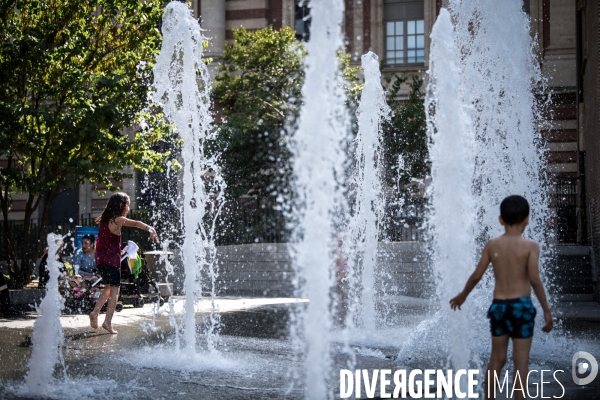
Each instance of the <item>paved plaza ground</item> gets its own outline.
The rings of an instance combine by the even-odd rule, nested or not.
[[[218,353],[212,353],[205,349],[205,336],[198,334],[198,352],[177,351],[177,337],[169,322],[168,307],[163,305],[153,325],[153,307],[147,303],[143,308],[125,307],[123,311],[115,314],[114,325],[120,334],[111,335],[104,331],[90,329],[87,315],[62,315],[61,320],[65,338],[63,350],[64,366],[57,366],[54,381],[50,385],[49,397],[60,399],[82,398],[175,399],[301,399],[305,394],[298,382],[303,380],[302,365],[294,355],[288,329],[289,311],[307,303],[299,299],[243,298],[218,298],[223,324]],[[433,315],[425,311],[424,302],[418,299],[403,298],[403,328],[390,327],[368,337],[359,333],[346,338],[355,352],[357,369],[392,369],[435,368],[439,361],[422,357],[413,363],[400,359],[399,354],[417,325]],[[21,389],[32,347],[31,338],[36,314],[32,311],[0,320],[0,383],[0,399],[30,398]],[[555,315],[561,320],[567,344],[576,342],[594,349],[600,348],[600,304],[589,302],[557,303]],[[563,359],[534,346],[532,353],[532,368],[565,369],[565,399],[600,399],[600,376],[588,387],[576,387],[570,377],[570,365],[561,365]],[[332,346],[334,372],[347,367],[348,356],[340,332]],[[210,308],[208,300],[196,303],[196,322],[201,325]],[[556,384],[546,386],[544,396],[561,396],[561,388]],[[184,303],[182,298],[173,298],[176,315],[181,315]],[[329,384],[335,398],[339,398],[339,381]],[[430,352],[436,352],[433,343]],[[360,398],[367,398],[363,391]]]

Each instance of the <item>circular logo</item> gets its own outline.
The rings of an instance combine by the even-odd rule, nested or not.
[[[582,351],[578,351],[573,355],[572,362],[572,377],[575,384],[580,385],[586,385],[592,382],[596,377],[598,373],[598,364],[596,359],[589,353]],[[583,378],[579,378],[578,375],[582,375],[587,373],[589,370],[589,375]],[[587,361],[577,361],[583,359]]]

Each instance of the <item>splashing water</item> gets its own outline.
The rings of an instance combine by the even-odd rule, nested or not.
[[[477,133],[475,150],[476,158],[473,190],[478,207],[477,211],[479,231],[475,233],[481,247],[482,240],[501,234],[501,227],[497,221],[499,203],[506,195],[517,194],[524,196],[531,205],[530,223],[523,235],[541,244],[540,271],[544,285],[548,289],[549,266],[553,252],[548,226],[549,214],[545,171],[547,167],[542,147],[543,141],[537,127],[542,125],[543,105],[538,103],[534,93],[546,84],[535,56],[537,47],[531,37],[529,17],[522,11],[522,2],[515,0],[506,1],[501,3],[490,0],[483,0],[479,2],[465,2],[451,0],[452,14],[456,21],[456,42],[462,53],[463,88],[468,95],[465,101],[473,105],[473,125]],[[543,313],[539,312],[536,319],[536,332],[531,351],[532,355],[551,352],[553,356],[571,357],[573,343],[557,328],[549,334],[540,333],[540,328],[543,324]],[[492,283],[489,276],[481,289],[473,294],[482,314],[491,299]],[[477,330],[488,335],[484,322],[480,318]],[[509,43],[498,37],[512,37]],[[550,292],[548,300],[552,308],[553,300]]]
[[[464,102],[471,106],[471,117],[475,138],[475,158],[472,190],[477,218],[476,229],[473,233],[475,242],[469,255],[475,254],[489,238],[502,234],[503,230],[498,221],[500,201],[508,195],[517,194],[524,196],[531,204],[530,224],[523,234],[541,244],[540,269],[544,278],[550,250],[546,234],[548,209],[544,176],[546,169],[545,158],[541,148],[541,136],[535,127],[541,117],[540,108],[535,99],[534,91],[543,81],[538,63],[535,57],[535,45],[530,34],[530,20],[522,10],[522,2],[515,0],[500,3],[488,0],[478,2],[451,1],[451,9],[455,24],[455,42],[461,54],[462,87],[465,94]],[[469,299],[479,308],[478,315],[484,315],[492,297],[493,283],[491,274],[487,274]],[[481,336],[489,336],[486,321],[482,318],[473,318],[474,329]],[[510,44],[497,38],[511,36]],[[539,313],[537,327],[542,326],[542,313]],[[537,334],[544,341],[548,336]]]
[[[299,224],[295,228],[294,237],[299,239],[290,249],[295,258],[296,283],[299,295],[310,300],[309,306],[296,317],[292,331],[304,336],[306,348],[306,397],[312,399],[326,398],[327,388],[326,381],[331,369],[330,348],[330,329],[331,323],[330,292],[333,282],[333,270],[334,236],[333,213],[341,201],[337,180],[343,176],[344,155],[340,144],[348,134],[348,119],[344,104],[345,96],[340,81],[336,52],[342,47],[341,28],[344,7],[343,0],[329,0],[310,3],[312,19],[311,39],[307,46],[308,53],[306,75],[303,91],[305,104],[301,111],[298,128],[293,145],[295,182],[299,200],[298,205]]]
[[[60,264],[56,259],[55,255],[62,241],[62,236],[54,234],[47,234],[48,249],[47,268],[49,275],[45,296],[37,309],[38,316],[35,320],[32,339],[33,351],[28,366],[28,371],[25,378],[25,385],[28,390],[28,394],[38,397],[45,396],[51,382],[55,366],[58,361],[63,365],[62,348],[64,341],[63,331],[60,321],[60,315],[64,305],[64,300],[59,291],[58,282],[60,275]]]
[[[382,122],[389,117],[390,110],[386,103],[385,92],[381,84],[381,76],[378,57],[370,51],[361,58],[365,81],[358,110],[358,132],[355,151],[356,167],[352,185],[356,192],[356,201],[353,214],[348,226],[349,246],[351,253],[349,260],[353,272],[350,277],[351,285],[358,294],[350,297],[359,300],[361,304],[351,306],[359,312],[360,323],[366,330],[375,331],[376,325],[375,292],[375,269],[377,260],[378,242],[379,236],[378,231],[381,226],[384,213],[384,202],[379,163],[382,159],[382,147],[380,134]]]
[[[194,305],[196,296],[200,294],[201,286],[200,272],[203,268],[210,277],[210,288],[213,308],[207,324],[207,345],[210,352],[214,351],[218,339],[219,315],[214,306],[215,290],[215,281],[218,274],[215,258],[216,249],[213,238],[216,218],[223,203],[223,191],[225,187],[215,156],[209,158],[205,153],[205,146],[207,142],[215,139],[216,132],[212,125],[209,90],[210,80],[207,68],[202,59],[202,44],[206,39],[202,34],[198,22],[194,19],[188,6],[174,0],[167,5],[163,18],[163,43],[154,68],[155,101],[162,104],[164,112],[168,119],[174,122],[183,141],[182,155],[184,164],[183,179],[183,198],[184,242],[182,248],[183,261],[185,268],[184,290],[186,297],[186,317],[184,338],[188,349],[195,351],[196,341],[196,330]],[[211,223],[205,223],[208,215],[212,218]]]
[[[431,154],[433,181],[430,191],[432,196],[435,267],[441,309],[435,317],[441,324],[449,324],[450,336],[446,338],[432,332],[427,333],[432,343],[447,351],[451,348],[450,360],[461,369],[468,363],[480,364],[479,355],[489,340],[489,328],[484,314],[491,300],[493,282],[489,273],[472,293],[460,312],[449,314],[448,300],[461,290],[469,273],[475,268],[475,257],[485,241],[502,233],[497,219],[499,204],[504,197],[513,194],[524,195],[532,205],[531,223],[525,234],[548,248],[545,233],[547,210],[543,174],[545,166],[536,125],[540,113],[532,90],[542,81],[539,67],[535,60],[528,19],[522,10],[520,1],[512,0],[501,3],[489,0],[474,2],[451,0],[450,4],[454,26],[454,42],[448,40],[452,28],[450,16],[444,11],[440,16],[432,34],[431,71],[432,81],[428,89],[428,107],[435,106],[435,118],[429,121],[429,131],[435,141],[430,149]],[[426,348],[415,343],[418,339],[414,338],[401,352],[400,357],[406,360],[408,356],[431,351],[431,345]],[[454,46],[454,66],[449,69],[444,63],[443,72],[437,73],[435,64],[452,56],[442,54]],[[440,142],[449,122],[454,125],[453,139],[443,147]],[[538,334],[533,347],[551,337]],[[501,37],[511,37],[510,42],[497,39]],[[462,93],[462,102],[455,98],[457,93]]]
[[[461,54],[461,65],[466,103],[473,105],[472,121],[476,134],[474,193],[476,197],[479,231],[477,235],[480,242],[501,234],[502,230],[497,220],[499,203],[508,195],[517,194],[524,196],[532,205],[532,213],[526,234],[543,245],[547,242],[545,234],[547,213],[546,190],[542,174],[546,170],[545,159],[540,149],[541,137],[535,126],[541,117],[533,91],[543,81],[539,65],[535,57],[535,44],[530,35],[530,20],[522,10],[522,2],[517,0],[499,2],[491,0],[472,2],[451,0],[451,10],[456,22],[456,42]],[[498,39],[509,36],[511,40],[507,41]]]
[[[433,248],[433,269],[438,278],[437,291],[442,312],[447,320],[451,343],[449,343],[450,357],[454,369],[465,369],[469,367],[469,344],[473,338],[463,329],[468,323],[467,317],[469,310],[466,302],[463,312],[451,312],[447,304],[447,300],[462,290],[463,285],[473,268],[473,216],[474,202],[471,185],[474,161],[474,137],[469,118],[463,104],[460,64],[457,50],[454,41],[454,34],[450,15],[447,10],[442,9],[432,30],[429,75],[426,99],[426,108],[435,112],[427,114],[430,157],[433,161],[431,174],[433,182],[428,193],[431,203],[429,222]]]

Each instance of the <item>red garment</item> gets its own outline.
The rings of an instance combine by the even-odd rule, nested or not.
[[[120,268],[121,260],[120,262],[121,254],[121,234],[117,235],[111,232],[107,223],[101,223],[99,229],[98,237],[96,241],[96,266],[105,265],[109,265],[116,268]]]

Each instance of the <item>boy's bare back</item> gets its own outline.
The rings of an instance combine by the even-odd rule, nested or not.
[[[522,237],[520,234],[510,234],[506,233],[498,237],[490,240],[486,245],[483,250],[482,258],[488,258],[492,264],[495,279],[494,298],[499,299],[513,299],[521,297],[530,297],[532,280],[539,280],[539,268],[538,264],[539,254],[539,245],[535,242]]]
[[[460,308],[469,294],[482,278],[490,263],[492,263],[495,280],[495,286],[493,296],[495,300],[512,300],[522,298],[530,298],[532,288],[544,312],[545,326],[541,329],[547,333],[552,329],[553,323],[545,292],[539,270],[539,246],[536,242],[526,239],[522,235],[529,222],[529,206],[524,198],[517,196],[509,196],[503,203],[512,198],[517,197],[525,202],[526,208],[518,211],[522,214],[517,216],[507,213],[510,220],[506,221],[501,215],[498,220],[505,230],[504,234],[489,241],[485,245],[480,259],[474,271],[468,279],[462,292],[450,300],[451,309]]]

